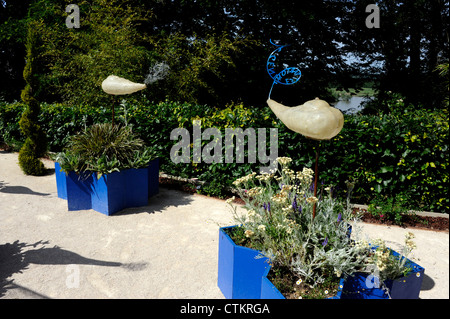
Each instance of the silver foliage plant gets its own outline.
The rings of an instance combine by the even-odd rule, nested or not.
[[[357,271],[361,271],[367,263],[368,256],[366,247],[352,244],[350,237],[350,222],[356,218],[352,213],[348,200],[346,205],[335,201],[331,196],[331,191],[323,195],[320,200],[313,196],[311,185],[313,178],[313,171],[307,167],[297,173],[288,167],[292,160],[285,157],[277,158],[279,168],[270,174],[257,175],[253,173],[234,181],[240,196],[245,202],[248,213],[238,214],[236,207],[232,206],[236,222],[244,227],[244,234],[251,243],[252,248],[259,250],[264,256],[269,258],[272,265],[289,269],[296,275],[310,285],[314,286],[324,281],[324,277],[333,273],[338,277],[351,275]],[[315,219],[312,212],[314,204],[317,205]]]

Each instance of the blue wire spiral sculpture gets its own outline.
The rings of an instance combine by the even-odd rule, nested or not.
[[[280,45],[276,44],[270,40],[271,44],[277,47],[270,55],[267,61],[266,68],[269,75],[273,80],[273,84],[272,85],[269,94],[269,100],[271,95],[274,84],[289,85],[295,84],[301,77],[301,70],[297,67],[285,67],[282,71],[277,73],[275,70],[275,62],[278,56],[282,49],[290,45]]]

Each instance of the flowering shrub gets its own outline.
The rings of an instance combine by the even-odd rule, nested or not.
[[[380,282],[384,282],[386,280],[398,278],[402,276],[406,276],[411,270],[406,263],[408,257],[416,246],[412,239],[415,237],[413,233],[409,232],[405,236],[405,244],[403,247],[400,257],[393,256],[391,249],[387,248],[385,242],[382,240],[375,240],[373,243],[376,247],[374,251],[368,259],[369,265],[366,270],[371,271],[379,277]]]
[[[353,218],[350,208],[338,203],[330,196],[326,196],[320,200],[313,196],[311,184],[314,172],[308,168],[296,172],[289,168],[291,158],[281,157],[276,160],[280,165],[279,169],[271,174],[256,175],[254,172],[233,182],[238,188],[241,197],[245,202],[249,213],[240,215],[234,206],[234,215],[238,223],[242,225],[240,232],[245,237],[244,242],[270,259],[275,269],[286,269],[306,284],[313,287],[326,281],[329,276],[338,278],[344,275],[350,275],[354,272],[362,269],[366,260],[359,246],[351,245],[348,222]],[[316,217],[312,218],[313,205],[317,205]]]
[[[233,183],[245,203],[246,213],[238,214],[236,206],[232,206],[233,198],[227,200],[233,209],[234,217],[238,225],[231,235],[236,243],[258,250],[264,256],[269,258],[274,272],[280,274],[287,273],[296,285],[302,284],[314,288],[333,281],[337,283],[341,277],[349,276],[357,272],[378,273],[382,274],[382,280],[396,278],[409,271],[405,265],[405,259],[401,259],[397,262],[390,255],[386,247],[382,245],[374,252],[366,241],[351,241],[350,236],[350,222],[358,218],[352,212],[348,200],[345,205],[333,199],[330,192],[324,196],[314,197],[311,183],[313,179],[313,171],[308,168],[296,172],[288,167],[293,160],[286,157],[277,158],[279,168],[270,174],[259,175],[252,173],[238,179]],[[412,236],[408,234],[407,249],[402,254],[407,255],[414,247],[411,241]],[[317,205],[316,216],[313,217],[313,205]]]

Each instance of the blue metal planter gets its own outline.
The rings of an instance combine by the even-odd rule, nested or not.
[[[61,167],[59,163],[55,161],[55,173],[57,189],[57,194],[59,198],[63,199],[67,199],[67,189],[66,176],[65,172],[61,171]]]
[[[408,258],[405,265],[412,269],[408,275],[394,280],[388,280],[383,283],[389,291],[384,290],[376,278],[369,277],[369,275],[365,273],[357,273],[353,276],[348,278],[345,282],[341,299],[418,299],[424,275],[424,268],[410,260]],[[400,254],[393,250],[391,250],[392,254],[397,257],[400,257]]]
[[[115,172],[103,175],[98,179],[95,173],[93,175],[93,181],[91,189],[91,199],[92,209],[106,215],[110,215],[125,208],[125,200],[127,196],[126,180],[127,174],[127,170],[119,172]]]
[[[68,211],[77,210],[84,210],[92,208],[91,199],[91,190],[93,181],[93,177],[91,173],[86,173],[83,177],[73,172],[69,172],[66,179],[67,200],[68,204]]]
[[[257,299],[261,298],[261,280],[265,272],[270,266],[268,262],[268,258],[257,258],[261,253],[256,250],[236,245],[230,237],[226,234],[225,230],[236,226],[220,228],[219,235],[219,248],[218,271],[218,285],[226,299]]]
[[[237,226],[221,227],[219,233],[219,252],[218,285],[226,299],[238,299],[242,298],[251,299],[286,299],[267,277],[271,267],[267,258],[254,258],[260,255],[260,251],[236,245],[224,230]],[[341,279],[337,295],[328,299],[388,299],[389,297],[393,299],[418,299],[425,269],[407,258],[406,265],[413,270],[407,276],[394,280],[386,281],[385,284],[389,290],[389,294],[375,283],[375,279],[369,278],[369,274],[365,273],[357,273],[352,276],[345,279]],[[398,252],[392,251],[395,256],[399,256]]]
[[[131,169],[123,171],[123,190],[122,188],[124,198],[123,203],[123,208],[130,207],[136,207],[148,205],[149,191],[148,191],[150,184],[149,178],[148,176],[149,172],[148,168],[143,168],[139,169]]]
[[[271,267],[267,269],[263,276],[261,282],[261,294],[260,298],[263,299],[286,299],[273,284],[267,277],[269,273]]]
[[[159,167],[158,158],[150,163],[149,167],[138,169],[130,169],[103,175],[98,179],[96,173],[87,173],[83,176],[70,172],[66,174],[62,172],[59,164],[55,162],[55,173],[58,193],[58,197],[68,201],[68,211],[92,209],[107,215],[111,215],[123,209],[130,207],[138,207],[148,205],[148,198],[158,193],[159,189]]]

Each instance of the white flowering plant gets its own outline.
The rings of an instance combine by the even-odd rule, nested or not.
[[[275,272],[282,273],[288,273],[294,283],[301,279],[302,284],[311,288],[329,281],[330,277],[335,278],[334,282],[339,282],[340,276],[347,276],[363,269],[367,261],[367,251],[359,246],[351,244],[349,223],[354,217],[351,208],[347,205],[335,201],[330,194],[323,196],[313,197],[312,182],[314,172],[308,168],[296,172],[289,168],[292,161],[289,157],[281,157],[277,159],[278,165],[277,169],[269,174],[258,175],[253,173],[238,179],[234,183],[240,196],[244,201],[247,212],[243,214],[238,214],[236,207],[232,205],[236,222],[240,225],[234,230],[235,242],[260,251],[262,255],[269,258]],[[316,214],[313,218],[313,208],[316,204]],[[231,204],[233,198],[227,201]]]
[[[368,259],[368,263],[366,268],[366,272],[370,272],[378,277],[380,282],[381,283],[387,280],[393,280],[407,275],[412,269],[409,266],[407,261],[411,253],[416,247],[416,245],[413,240],[416,236],[412,233],[408,231],[405,235],[405,242],[399,255],[394,255],[392,250],[386,246],[385,240],[377,239],[373,240],[373,248]]]

